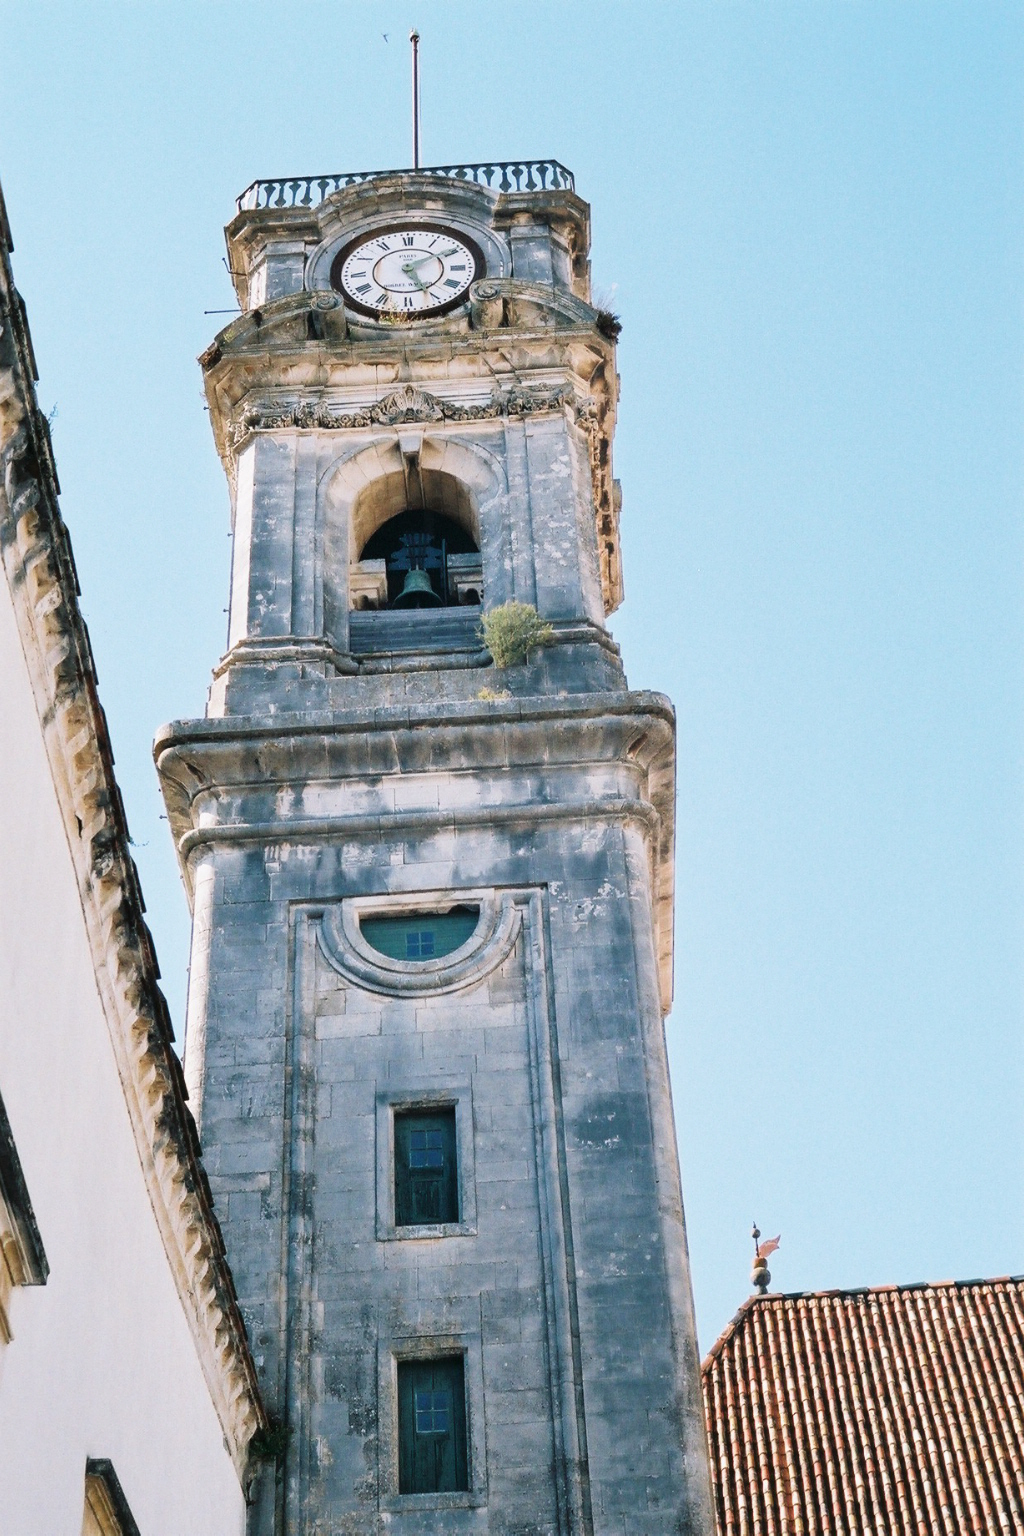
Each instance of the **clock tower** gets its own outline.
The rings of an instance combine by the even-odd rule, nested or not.
[[[622,599],[618,486],[611,472],[617,322],[590,302],[588,210],[564,167],[549,160],[257,182],[243,194],[226,236],[241,312],[201,357],[213,430],[231,491],[233,546],[229,630],[204,717],[164,727],[154,749],[194,919],[184,1070],[239,1296],[275,1429],[254,1459],[253,1536],[447,1532],[566,1536],[710,1536],[712,1524],[698,1362],[663,1023],[672,988],[674,714],[663,695],[630,691],[606,619]]]

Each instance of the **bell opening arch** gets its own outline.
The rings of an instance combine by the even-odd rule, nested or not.
[[[400,433],[368,445],[332,468],[322,481],[323,568],[323,609],[325,634],[340,649],[346,649],[349,612],[414,607],[478,607],[484,600],[488,572],[495,564],[488,551],[502,535],[494,504],[503,500],[504,478],[498,458],[448,437]]]

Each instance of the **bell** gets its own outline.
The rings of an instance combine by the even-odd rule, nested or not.
[[[413,568],[409,570],[405,577],[403,587],[392,603],[392,608],[425,608],[442,606],[442,601],[433,588],[429,576],[425,571]]]

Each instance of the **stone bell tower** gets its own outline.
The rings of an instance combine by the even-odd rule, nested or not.
[[[228,1251],[268,1404],[282,1424],[279,1459],[258,1480],[250,1528],[261,1536],[446,1532],[650,1536],[712,1532],[697,1352],[663,1026],[672,986],[674,714],[664,696],[629,691],[605,618],[621,601],[617,486],[611,475],[616,323],[589,302],[589,213],[565,168],[551,161],[259,182],[244,193],[226,236],[241,312],[201,357],[214,432],[231,489],[234,545],[228,649],[216,668],[206,716],[163,728],[154,749],[194,917],[185,1068]],[[498,669],[481,638],[482,615],[546,620],[545,642]]]

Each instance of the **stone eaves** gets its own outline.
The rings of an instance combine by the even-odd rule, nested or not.
[[[35,389],[36,371],[23,302],[15,289],[9,255],[12,245],[3,198],[0,194],[0,547],[79,890],[96,975],[136,1145],[167,1257],[236,1469],[245,1477],[248,1441],[266,1417],[199,1146],[168,1013],[133,859],[86,626],[78,604],[79,589],[70,541],[58,507],[59,488],[47,423],[39,409]]]
[[[556,820],[634,822],[642,827],[649,851],[662,1012],[671,1007],[673,980],[674,825],[675,791],[674,711],[665,696],[647,691],[445,702],[442,712],[430,704],[377,708],[369,721],[360,710],[275,716],[272,734],[265,719],[217,718],[168,724],[158,733],[153,747],[186,888],[191,889],[190,857],[197,848],[214,841],[255,843],[400,836],[497,823],[535,825]],[[281,785],[301,786],[324,777],[336,781],[466,770],[504,774],[515,768],[556,770],[581,764],[623,764],[633,787],[628,794],[524,802],[367,815],[333,813],[317,820],[273,812]],[[237,794],[251,806],[266,800],[266,817],[254,823],[199,814],[215,802],[221,810]]]

